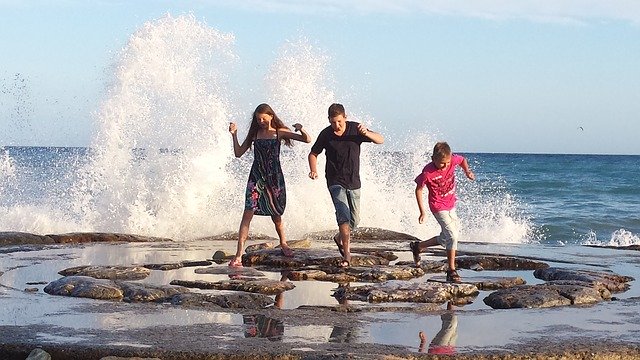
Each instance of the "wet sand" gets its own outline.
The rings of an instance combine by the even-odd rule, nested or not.
[[[28,251],[15,251],[5,247],[0,255],[0,338],[0,359],[24,359],[33,348],[40,347],[52,354],[54,359],[98,359],[107,355],[151,357],[166,359],[278,358],[287,359],[316,359],[429,358],[444,327],[443,323],[454,314],[456,321],[454,343],[447,351],[462,359],[639,359],[640,354],[640,288],[634,280],[627,292],[614,294],[614,299],[589,306],[569,306],[546,309],[492,309],[481,301],[491,292],[482,290],[473,303],[462,306],[399,303],[375,304],[353,301],[342,305],[331,295],[339,284],[314,281],[294,282],[296,287],[277,299],[280,306],[259,310],[223,309],[206,309],[155,303],[128,303],[47,295],[42,290],[45,285],[59,278],[58,271],[74,266],[89,265],[128,265],[210,259],[215,250],[233,251],[235,242],[210,240],[189,242],[62,245],[33,247]],[[554,266],[611,271],[638,279],[640,275],[640,252],[634,251],[573,246],[553,247],[538,245],[518,245],[461,243],[461,250],[541,258]],[[227,275],[196,274],[193,267],[168,271],[152,271],[145,283],[166,285],[173,279],[214,281],[228,279]],[[402,260],[410,260],[407,242],[383,241],[365,244],[391,250]],[[530,284],[542,283],[528,271],[491,271],[491,276],[520,276]],[[312,246],[332,249],[333,242],[315,240]],[[462,278],[489,273],[460,270]],[[424,281],[439,274],[428,274],[412,281]],[[279,280],[281,274],[268,272],[266,277]],[[420,346],[419,331],[426,335],[426,341]],[[424,259],[441,260],[438,256],[425,254]]]

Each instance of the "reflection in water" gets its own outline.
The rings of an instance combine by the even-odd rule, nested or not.
[[[355,325],[351,323],[345,326],[343,325],[335,325],[330,335],[329,342],[344,343],[355,343],[357,338],[356,329]],[[334,293],[334,296],[340,305],[346,306],[349,305],[349,302],[345,296],[345,289],[349,287],[349,283],[341,283],[338,287]]]
[[[457,327],[458,323],[456,314],[452,311],[454,306],[449,302],[446,309],[449,311],[441,315],[441,319],[442,323],[441,328],[429,345],[428,352],[430,354],[446,354],[450,355],[456,353]],[[419,335],[420,341],[419,352],[424,352],[424,348],[427,340],[426,334],[420,330]]]
[[[284,332],[284,325],[282,321],[267,317],[258,313],[257,315],[243,315],[244,331],[245,338],[253,337],[264,338],[274,341],[280,341]]]

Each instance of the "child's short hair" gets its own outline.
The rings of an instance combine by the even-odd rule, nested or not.
[[[447,142],[437,142],[434,147],[433,152],[433,156],[434,158],[438,158],[440,159],[445,157],[451,155],[451,149]]]
[[[338,103],[333,103],[328,109],[328,117],[331,118],[341,115],[345,116],[346,114],[345,109],[343,105]]]

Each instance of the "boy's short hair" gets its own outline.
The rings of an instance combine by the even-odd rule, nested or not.
[[[346,114],[345,109],[343,105],[338,103],[333,103],[328,109],[328,117],[331,118],[341,115],[345,116]]]
[[[437,142],[434,147],[433,152],[433,156],[434,158],[438,158],[440,159],[445,157],[451,155],[451,149],[447,142]]]

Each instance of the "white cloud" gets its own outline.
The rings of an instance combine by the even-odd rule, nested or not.
[[[491,19],[526,19],[534,21],[589,22],[594,21],[619,21],[640,22],[640,1],[636,0],[462,0],[322,0],[246,0],[242,1],[234,0],[201,0],[200,3],[265,12],[316,14],[320,16],[329,14],[408,14],[417,13],[454,16],[473,17]]]

